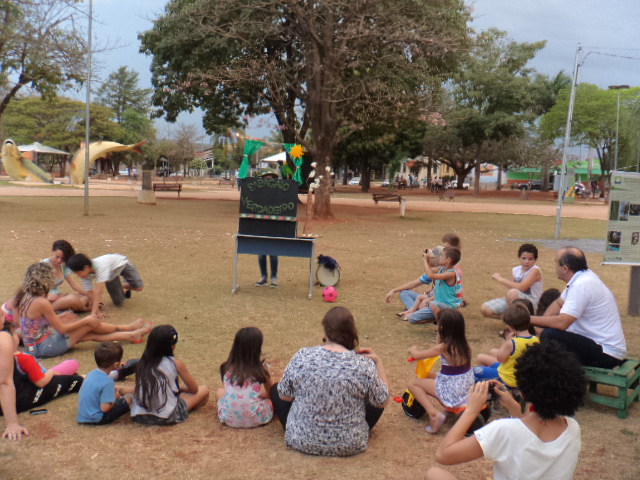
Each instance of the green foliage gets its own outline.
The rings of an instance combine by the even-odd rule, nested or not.
[[[84,81],[85,64],[85,53],[84,36],[76,27],[78,13],[73,5],[76,0],[40,0],[36,2],[27,0],[16,0],[1,3],[0,28],[0,87],[2,91],[0,102],[0,118],[4,113],[7,107],[21,89],[26,85],[48,99],[55,97],[58,88],[69,88],[73,82],[78,83]]]
[[[270,112],[274,114],[286,143],[301,143],[322,169],[331,165],[335,147],[341,139],[372,122],[393,122],[429,108],[441,84],[454,69],[461,51],[466,48],[468,11],[462,0],[373,0],[306,2],[287,0],[264,2],[240,0],[171,0],[152,29],[141,34],[142,51],[153,56],[152,68],[155,89],[153,102],[169,120],[175,120],[180,112],[198,107],[205,111],[205,129],[222,133],[227,127],[239,124],[242,116]],[[316,191],[315,216],[331,216],[328,190],[324,187]]]
[[[116,71],[110,74],[97,92],[98,103],[100,103],[111,108],[115,113],[116,122],[123,123],[126,111],[133,111],[146,116],[150,110],[150,96],[153,89],[142,89],[138,88],[138,73],[134,71],[128,70],[126,66],[122,66]]]
[[[614,167],[614,159],[618,90],[601,89],[596,85],[584,83],[579,85],[576,90],[571,135],[572,140],[579,144],[585,144],[595,149],[599,158],[602,172],[606,174]],[[541,130],[546,139],[564,138],[570,97],[570,86],[560,92],[556,105],[541,119]],[[631,113],[635,110],[640,98],[640,86],[626,90],[620,91],[621,113],[621,119],[625,113],[626,105],[630,106],[627,112],[633,117],[638,118]],[[628,158],[627,162],[632,165],[632,155],[624,152],[633,150],[630,147],[637,131],[626,135],[625,125],[621,123],[621,133],[619,151],[620,158]],[[624,162],[620,162],[620,166],[624,166]]]
[[[64,150],[72,152],[78,149],[80,145],[85,139],[85,103],[62,97],[57,97],[49,101],[36,97],[28,97],[21,99],[14,100],[8,107],[3,118],[3,132],[5,137],[10,137],[19,144],[27,144],[36,141]],[[90,136],[92,140],[103,140],[116,141],[122,134],[121,127],[111,120],[113,116],[113,110],[98,104],[91,104],[91,129]]]
[[[509,40],[504,32],[491,29],[478,35],[473,49],[463,61],[463,66],[455,76],[451,88],[451,97],[445,100],[442,119],[434,118],[426,132],[424,153],[431,158],[446,164],[454,169],[460,183],[479,161],[506,165],[511,160],[503,154],[502,143],[524,137],[527,132],[527,126],[532,124],[540,111],[544,111],[555,98],[553,82],[561,84],[565,80],[561,72],[552,81],[537,74],[527,65],[546,42],[520,43]]]
[[[195,158],[189,162],[189,168],[191,169],[200,170],[204,170],[208,169],[208,165],[207,164],[204,160],[199,158]]]

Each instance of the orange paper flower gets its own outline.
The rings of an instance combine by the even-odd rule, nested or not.
[[[303,148],[301,145],[296,144],[294,147],[292,147],[290,152],[289,153],[291,157],[296,158],[302,158],[304,153]]]

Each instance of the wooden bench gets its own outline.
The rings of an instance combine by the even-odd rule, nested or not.
[[[236,179],[234,178],[222,178],[218,181],[218,185],[231,185],[232,187],[235,186],[236,182]]]
[[[400,196],[401,195],[386,193],[382,193],[384,194],[372,194],[373,200],[374,201],[376,205],[381,201],[397,201],[400,205],[404,197]]]
[[[180,198],[180,193],[182,189],[182,183],[176,183],[178,182],[174,183],[153,183],[153,188],[154,192],[157,191],[176,191],[178,194],[178,198]]]
[[[455,197],[456,193],[455,190],[445,190],[439,194],[439,201],[442,201],[448,199],[451,203],[451,201],[455,201]]]
[[[614,369],[610,369],[591,367],[584,367],[585,372],[589,382],[589,393],[591,401],[599,404],[616,408],[618,410],[617,416],[622,419],[627,418],[628,414],[628,410],[634,401],[640,401],[640,360],[632,359],[627,359],[623,364]],[[608,396],[598,393],[597,388],[599,384],[617,388],[617,397]]]

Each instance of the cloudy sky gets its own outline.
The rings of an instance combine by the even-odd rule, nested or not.
[[[478,0],[468,3],[473,6],[475,20],[472,25],[477,31],[493,27],[507,31],[512,39],[522,42],[547,41],[546,46],[530,64],[542,73],[553,75],[563,69],[568,75],[572,73],[577,44],[581,43],[583,50],[579,81],[597,84],[602,88],[612,85],[626,84],[640,86],[640,4],[637,0]],[[123,65],[138,72],[143,87],[150,87],[150,58],[139,53],[137,34],[152,27],[152,20],[164,12],[164,0],[94,0],[94,40],[98,46],[119,46],[96,56],[102,78]],[[183,114],[178,120],[183,123],[192,123],[201,127],[200,116]],[[165,122],[158,122],[159,134],[170,137],[172,127]],[[255,136],[268,135],[268,129],[260,128],[255,123],[248,133]]]

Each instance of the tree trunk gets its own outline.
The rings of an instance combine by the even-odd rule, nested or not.
[[[502,168],[499,166],[497,166],[498,170],[498,175],[496,189],[499,191],[503,190],[502,189]]]
[[[549,182],[550,170],[550,166],[547,162],[543,165],[542,174],[542,181],[541,190],[545,192],[549,191]]]
[[[475,163],[474,172],[474,195],[479,195],[480,193],[480,174],[481,176],[480,160],[476,159]]]
[[[464,181],[466,178],[466,173],[464,173],[456,172],[457,184],[457,189],[461,190],[464,189],[463,185]]]
[[[364,158],[361,162],[361,191],[364,193],[368,193],[370,188],[370,169],[368,159]]]

